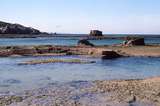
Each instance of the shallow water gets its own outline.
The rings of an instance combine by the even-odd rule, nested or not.
[[[102,80],[121,79],[129,79],[144,78],[148,77],[159,76],[160,74],[160,58],[135,57],[123,58],[116,59],[112,60],[102,60],[98,58],[85,57],[75,56],[50,56],[46,57],[16,57],[0,58],[0,92],[15,91],[20,91],[38,88],[46,86],[49,84],[56,82],[61,82],[80,81],[80,80],[87,81]],[[86,60],[92,60],[96,61],[96,63],[90,64],[76,64],[52,63],[48,64],[32,65],[18,65],[18,63],[23,62],[28,60],[43,59],[48,59],[51,58],[66,58],[64,59],[72,58],[77,59],[75,58]]]
[[[80,38],[61,38],[63,37],[51,38],[52,37],[48,38],[47,37],[45,38],[13,38],[15,39],[6,38],[0,39],[0,45],[3,46],[19,45],[76,45],[79,39],[82,39]],[[123,40],[115,39],[104,39],[102,40],[88,40],[92,43],[96,45],[107,45],[118,44],[123,42]],[[145,41],[147,44],[150,43],[160,43],[160,38],[154,38],[150,39],[146,38]]]
[[[79,39],[71,38],[17,38],[13,39],[0,39],[0,45],[4,46],[19,45],[67,45],[71,46],[76,45]],[[106,40],[91,40],[89,41],[97,45],[108,45],[120,43],[123,41],[121,40],[110,39]]]

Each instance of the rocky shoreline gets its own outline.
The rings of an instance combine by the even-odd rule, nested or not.
[[[0,57],[18,56],[37,56],[54,55],[88,55],[98,57],[106,56],[110,57],[129,56],[138,56],[155,57],[160,57],[160,45],[154,45],[136,46],[125,46],[121,45],[103,46],[96,46],[92,47],[88,46],[64,46],[46,45],[40,45],[38,46],[0,46]]]
[[[160,77],[156,77],[158,78],[139,79],[131,80],[122,80],[100,81],[96,81],[92,82],[84,81],[75,81],[68,83],[58,84],[60,83],[53,83],[48,85],[47,87],[29,91],[25,91],[25,92],[14,95],[1,95],[0,98],[0,106],[8,105],[11,106],[160,106]]]

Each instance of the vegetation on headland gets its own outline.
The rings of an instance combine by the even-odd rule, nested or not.
[[[33,37],[30,35],[48,34],[47,33],[43,33],[41,32],[37,29],[31,28],[33,27],[28,27],[18,24],[14,24],[0,21],[0,32],[1,36],[0,37],[23,37],[23,33],[25,36],[27,33],[28,37]],[[15,35],[13,36],[10,35]],[[16,35],[17,34],[19,35]]]

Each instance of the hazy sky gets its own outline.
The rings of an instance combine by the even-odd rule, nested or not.
[[[156,34],[160,33],[160,0],[0,0],[0,20],[14,23],[18,23],[36,28],[40,29],[42,31],[51,32],[74,33],[88,33],[90,29],[98,29],[104,31],[104,33],[151,33]]]

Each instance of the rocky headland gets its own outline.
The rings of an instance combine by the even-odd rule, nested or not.
[[[30,27],[26,27],[22,25],[18,24],[13,24],[0,21],[0,34],[38,34],[42,33],[38,30]]]
[[[49,36],[49,34],[45,32],[41,32],[40,30],[30,27],[28,27],[18,24],[14,24],[0,21],[0,38],[18,38],[33,37],[45,37]]]

